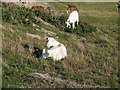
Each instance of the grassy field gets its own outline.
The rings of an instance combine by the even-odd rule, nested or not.
[[[50,2],[49,4],[56,10],[50,13],[37,11],[36,12],[26,8],[22,7],[21,8],[17,6],[12,3],[2,3],[2,16],[3,14],[2,21],[2,82],[3,88],[40,88],[44,87],[49,88],[72,88],[99,87],[103,87],[118,88],[118,39],[119,41],[118,34],[118,13],[116,9],[116,3],[71,3],[63,2],[65,3]],[[40,58],[41,50],[45,48],[46,50],[46,45],[47,41],[43,38],[46,36],[59,37],[58,41],[62,43],[66,46],[68,54],[67,58],[61,61],[53,61],[51,58],[43,59]],[[66,28],[63,20],[66,20],[67,16],[66,9],[66,5],[69,4],[76,5],[79,10],[80,21],[79,25],[76,30]],[[50,80],[40,77],[31,75],[33,73],[37,73],[48,74],[55,79]],[[40,38],[33,38],[27,35],[27,33],[35,35],[39,35]],[[63,16],[54,15],[52,14],[56,11],[63,14]],[[34,17],[42,18],[45,22],[40,21]],[[63,82],[56,81],[56,78],[60,78]],[[84,25],[84,30],[80,27]]]

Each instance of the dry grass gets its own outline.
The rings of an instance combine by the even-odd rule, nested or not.
[[[59,31],[59,29],[49,24],[45,24],[49,22],[42,22],[41,27],[25,26],[21,24],[17,25],[13,25],[9,23],[3,22],[2,28],[3,32],[3,40],[2,46],[3,46],[2,50],[3,56],[3,87],[22,87],[26,88],[33,87],[53,87],[57,88],[80,87],[106,87],[118,87],[118,81],[117,83],[118,77],[118,67],[117,69],[118,64],[117,59],[118,61],[118,47],[117,45],[118,41],[117,34],[117,17],[117,13],[114,9],[114,5],[113,7],[97,7],[92,3],[74,3],[72,4],[77,5],[80,10],[80,19],[89,23],[97,27],[97,31],[95,32],[89,33],[84,36],[76,35],[76,34]],[[67,48],[68,55],[65,59],[61,61],[55,62],[50,58],[45,59],[37,58],[32,54],[36,52],[37,52],[38,56],[40,51],[41,50],[45,48],[46,50],[46,42],[47,42],[43,37],[47,36],[51,36],[55,37],[57,36],[59,37],[58,41],[64,44]],[[34,72],[41,73],[48,73],[54,78],[59,78],[66,81],[66,83],[58,83],[57,81],[51,80],[52,81],[46,80],[42,77],[36,79],[35,77],[30,77],[26,76],[32,73],[36,73]],[[57,10],[64,13],[66,9],[65,6],[70,3],[62,3],[63,7],[57,7],[56,10]],[[60,3],[50,3],[53,7],[59,4]],[[29,38],[31,37],[37,37],[35,38]],[[84,86],[79,86],[82,85]]]

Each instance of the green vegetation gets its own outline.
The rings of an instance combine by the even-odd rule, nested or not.
[[[11,3],[6,5],[5,3],[2,3],[2,15],[3,21],[11,23],[14,25],[18,24],[22,24],[26,26],[28,25],[32,25],[34,23],[40,25],[40,21],[37,21],[32,13],[32,10],[29,9],[24,7],[18,7],[17,5],[17,7],[13,4]]]
[[[75,85],[71,85],[65,82],[64,83],[60,82],[56,82],[55,80],[48,80],[41,77],[35,77],[31,76],[31,73],[44,73],[42,74],[48,73],[52,77],[56,78],[60,78],[68,82],[73,81],[78,84],[92,86],[92,87],[96,86],[103,87],[114,87],[112,88],[118,87],[118,44],[117,46],[118,41],[117,16],[117,12],[115,7],[115,3],[66,3],[68,2],[60,3],[52,3],[48,3],[57,10],[56,11],[64,13],[63,15],[59,16],[60,15],[55,15],[51,12],[47,13],[46,11],[42,12],[38,11],[33,11],[30,9],[23,7],[19,7],[12,3],[2,3],[2,22],[3,20],[2,27],[2,59],[3,61],[2,66],[3,70],[2,70],[3,88],[35,88],[46,87],[53,88],[65,88],[78,87]],[[46,41],[43,37],[48,36],[54,37],[59,36],[58,41],[65,45],[67,49],[68,55],[64,60],[54,62],[51,58],[44,59],[40,58],[41,50],[45,48],[46,50]],[[72,4],[77,6],[80,11],[79,13],[80,17],[80,22],[75,30],[71,29],[65,27],[65,23],[64,23],[67,18],[66,9],[66,4]],[[40,36],[40,39],[31,37],[26,34],[28,33]],[[40,18],[50,24],[44,23],[35,18],[36,17]],[[38,25],[39,27],[32,25],[34,24]],[[48,33],[50,32],[54,33],[55,35]],[[111,4],[114,6],[109,6]],[[108,6],[103,6],[107,4]],[[99,5],[103,5],[102,7]]]
[[[92,26],[89,24],[83,21],[80,21],[80,22],[76,29],[74,30],[75,29],[65,28],[66,24],[65,26],[65,21],[67,20],[67,16],[66,15],[64,16],[65,15],[58,16],[54,16],[50,14],[52,13],[48,13],[44,11],[45,12],[40,12],[39,10],[35,10],[34,12],[36,16],[41,18],[45,21],[50,23],[56,27],[57,27],[62,31],[63,31],[67,32],[72,33],[83,36],[87,33],[95,32],[96,30],[97,29],[93,26]]]
[[[45,21],[50,23],[56,27],[60,28],[61,30],[64,29],[65,23],[64,25],[64,21],[65,21],[67,17],[62,15],[63,16],[58,17],[60,16],[54,16],[50,14],[52,13],[48,13],[44,11],[42,12],[38,11],[40,10],[35,10],[34,12],[36,16],[41,18]]]

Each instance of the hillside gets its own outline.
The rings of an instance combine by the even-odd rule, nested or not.
[[[32,10],[23,6],[19,7],[19,6],[13,3],[2,3],[2,26],[1,24],[2,30],[2,84],[3,88],[44,88],[42,87],[49,88],[97,88],[95,87],[104,88],[118,88],[118,39],[119,41],[118,34],[118,14],[116,10],[116,3],[70,3],[65,2],[63,3],[53,2],[49,2],[49,4],[52,8],[52,10],[48,12],[47,10],[42,11],[36,10]],[[67,48],[68,56],[64,60],[58,61],[54,61],[50,58],[42,59],[41,54],[42,49],[47,49],[46,45],[47,41],[43,38],[47,36],[58,37],[58,41],[64,44]],[[66,5],[69,4],[75,5],[79,10],[80,21],[79,24],[75,30],[66,28],[65,22],[67,18],[68,14],[66,12]]]

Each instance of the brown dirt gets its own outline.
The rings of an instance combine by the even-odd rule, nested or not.
[[[36,38],[40,40],[42,38],[40,36],[35,34],[31,34],[27,32],[27,34],[26,32],[27,36],[34,38]]]
[[[0,28],[3,29],[5,29],[5,27],[1,24],[0,23]]]
[[[9,30],[13,33],[16,32],[11,28],[9,26]]]
[[[53,14],[53,15],[57,16],[55,15],[60,16],[64,14],[65,13],[59,12],[52,6],[47,2],[31,2],[23,4],[19,2],[14,2],[16,5],[22,7],[20,6],[25,6],[27,8],[31,9],[33,5],[34,6],[40,6],[45,7],[43,8],[47,11],[51,11]]]
[[[46,2],[31,2],[23,4],[19,2],[15,2],[15,4],[21,7],[22,5],[26,7],[27,8],[32,8],[32,6],[41,6],[45,8],[43,9],[47,9],[47,8],[52,6],[48,3]]]
[[[40,29],[45,33],[49,34],[50,35],[57,35],[51,31],[46,30],[43,28]]]
[[[35,17],[36,20],[40,21],[46,25],[49,25],[51,27],[56,28],[56,27],[46,22],[40,18],[39,17]]]
[[[32,77],[36,77],[37,78],[42,77],[42,78],[47,80],[50,81],[51,81],[51,80],[56,82],[63,83],[70,85],[73,89],[75,87],[78,88],[110,88],[107,86],[98,86],[100,85],[96,86],[89,85],[81,84],[76,83],[78,82],[68,80],[64,80],[60,78],[55,77],[51,77],[48,73],[44,74],[40,73],[32,73],[29,75],[28,76]]]

